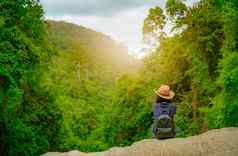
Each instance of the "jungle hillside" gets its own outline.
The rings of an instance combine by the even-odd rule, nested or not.
[[[0,6],[0,143],[0,152],[2,156],[37,156],[50,151],[56,151],[63,152],[77,149],[83,152],[96,152],[106,150],[114,146],[126,146],[138,141],[151,138],[152,113],[152,107],[155,102],[155,96],[154,89],[163,84],[169,84],[176,94],[174,101],[177,106],[177,113],[175,118],[178,131],[176,137],[184,137],[196,135],[211,129],[227,127],[238,127],[238,0],[200,0],[191,6],[186,4],[184,0],[167,0],[165,8],[157,6],[150,9],[141,30],[144,37],[144,42],[148,42],[152,38],[157,42],[156,46],[147,51],[146,55],[143,59],[139,59],[129,54],[128,49],[105,34],[85,27],[61,21],[45,20],[43,7],[38,0],[0,0]],[[166,30],[166,25],[173,25],[169,34]]]

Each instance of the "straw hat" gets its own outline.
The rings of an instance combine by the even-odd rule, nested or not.
[[[171,100],[175,95],[175,94],[171,89],[170,91],[170,87],[167,85],[161,85],[158,90],[155,90],[155,93],[159,96],[165,99]]]

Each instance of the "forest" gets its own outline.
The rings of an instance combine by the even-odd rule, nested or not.
[[[145,43],[153,37],[158,45],[146,53],[148,54],[142,59],[138,59],[128,54],[128,49],[102,33],[80,26],[64,22],[45,20],[43,8],[38,0],[0,0],[0,6],[0,143],[0,151],[2,156],[33,156],[40,155],[48,151],[66,151],[76,149],[86,152],[102,151],[114,146],[125,146],[146,138],[151,138],[152,113],[152,107],[155,101],[154,89],[163,84],[169,84],[176,94],[175,101],[177,106],[176,125],[178,131],[176,137],[186,137],[202,133],[210,129],[226,127],[238,127],[238,0],[201,0],[189,7],[184,0],[167,0],[165,9],[154,7],[150,9],[144,23],[142,31]],[[171,33],[166,33],[165,28],[168,23],[172,23]]]

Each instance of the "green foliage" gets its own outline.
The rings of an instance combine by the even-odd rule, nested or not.
[[[224,57],[221,63],[222,71],[221,69],[221,74],[219,78],[219,81],[220,85],[224,86],[224,88],[222,88],[221,93],[218,94],[214,101],[214,105],[210,112],[208,113],[212,114],[208,116],[208,118],[209,126],[217,128],[227,126],[238,126],[237,113],[238,115],[238,104],[237,102],[238,98],[237,94],[238,88],[238,78],[237,80],[238,74],[238,55],[237,53],[233,53],[229,55]]]
[[[151,8],[149,11],[149,15],[147,17],[144,21],[144,25],[143,30],[144,33],[156,33],[158,29],[163,29],[165,25],[166,21],[165,23],[165,15],[163,14],[163,10],[159,7],[154,7],[156,8]]]
[[[59,138],[57,141],[57,150],[64,151],[74,149],[76,148],[82,151],[93,151],[104,150],[111,146],[108,140],[113,136],[107,137],[109,133],[105,133],[105,130],[108,126],[107,121],[111,116],[111,110],[114,109],[115,97],[117,96],[116,91],[115,82],[118,76],[124,73],[129,73],[134,74],[138,67],[139,61],[128,55],[127,50],[122,46],[116,43],[108,37],[102,34],[86,28],[67,23],[61,22],[47,21],[47,26],[51,43],[57,52],[48,62],[47,68],[48,70],[46,73],[44,67],[40,73],[41,77],[38,85],[40,89],[46,91],[52,99],[52,104],[58,106],[62,115],[62,123],[59,130]]]
[[[235,125],[236,106],[235,102],[228,107],[223,102],[228,100],[224,97],[225,93],[219,93],[220,89],[220,85],[225,86],[226,82],[218,84],[216,80],[220,79],[224,80],[222,70],[226,66],[230,65],[231,60],[224,61],[226,55],[225,48],[227,36],[230,30],[235,30],[235,23],[232,29],[226,28],[226,18],[219,9],[226,9],[219,6],[212,1],[202,1],[191,7],[185,6],[182,1],[168,1],[167,6],[167,14],[171,16],[166,19],[161,8],[157,7],[151,9],[148,16],[145,20],[143,30],[145,34],[155,35],[160,43],[158,48],[144,59],[143,65],[138,75],[127,74],[123,74],[124,68],[120,69],[114,64],[109,61],[115,59],[111,55],[108,60],[101,57],[94,53],[92,44],[87,45],[83,39],[79,38],[72,39],[77,33],[84,38],[91,37],[91,42],[97,44],[98,41],[94,41],[95,36],[83,28],[80,30],[76,31],[77,27],[70,24],[49,22],[49,24],[52,28],[51,32],[53,39],[53,43],[59,51],[59,55],[55,56],[50,63],[50,72],[44,74],[41,84],[55,98],[54,103],[62,108],[63,116],[63,122],[60,132],[60,139],[57,146],[61,150],[69,150],[77,148],[83,151],[93,151],[104,150],[109,147],[114,146],[124,146],[145,138],[150,138],[152,121],[151,117],[152,105],[154,97],[153,89],[164,83],[171,85],[176,94],[175,102],[178,104],[178,108],[176,118],[176,123],[179,130],[177,136],[182,137],[197,134],[210,128],[221,127],[228,125]],[[172,20],[181,31],[173,36],[169,37],[163,36],[163,28],[167,20]],[[236,79],[231,81],[229,76],[229,81],[236,86]],[[77,65],[80,62],[81,71],[78,70]],[[101,52],[101,56],[109,56],[102,52]],[[236,40],[232,35],[229,40]],[[229,73],[227,68],[224,73]],[[235,16],[231,12],[229,15]],[[105,46],[105,43],[99,43]],[[77,76],[80,72],[80,78]],[[85,68],[89,73],[85,72]]]
[[[41,46],[45,41],[43,40],[45,35],[44,28],[44,22],[42,19],[43,11],[37,0],[21,0],[17,1],[11,0],[5,0],[0,2],[0,6],[1,10],[0,15],[0,25],[1,29],[0,36],[0,54],[1,102],[0,112],[1,130],[1,151],[2,155],[38,155],[45,151],[49,150],[50,146],[49,144],[54,142],[55,135],[58,128],[56,123],[59,119],[59,115],[54,112],[58,110],[52,105],[48,105],[48,95],[43,91],[38,91],[35,87],[33,90],[34,83],[37,83],[34,78],[36,71],[36,67],[40,62],[44,52]]]
[[[166,4],[166,11],[168,15],[174,18],[176,17],[177,18],[181,18],[181,16],[184,16],[186,12],[187,8],[185,4],[184,5],[183,0],[168,0]]]
[[[176,123],[178,130],[177,137],[183,137],[196,134],[205,131],[210,128],[219,128],[229,126],[238,126],[238,37],[238,13],[237,0],[224,1],[202,0],[190,7],[185,5],[183,0],[168,0],[166,6],[166,13],[159,7],[151,8],[147,17],[144,22],[143,32],[144,36],[151,35],[160,45],[145,57],[141,67],[139,61],[128,55],[126,48],[102,34],[83,27],[62,22],[42,21],[43,11],[37,0],[2,0],[0,4],[0,104],[0,151],[3,156],[27,155],[25,156],[39,155],[48,151],[64,151],[76,149],[83,151],[101,151],[113,146],[122,146],[129,145],[136,141],[147,138],[151,138],[151,129],[152,119],[151,112],[155,96],[153,90],[161,84],[169,84],[176,93],[175,101],[177,105]],[[167,22],[173,23],[173,35],[165,36],[164,28]]]
[[[47,148],[48,150],[48,142],[47,138],[46,138],[41,135],[37,134],[37,131],[35,130],[23,123],[21,119],[16,119],[10,123],[7,128],[9,129],[9,142],[8,142],[11,146],[11,150],[9,151],[9,155],[37,155],[41,154],[42,151],[46,151]],[[17,133],[17,138],[16,136]]]
[[[150,97],[153,90],[151,89],[149,93],[143,88],[145,84],[139,81],[135,81],[133,77],[125,75],[118,79],[117,86],[118,84],[118,89],[116,95],[116,99],[111,112],[111,118],[108,118],[106,123],[111,123],[106,126],[106,130],[109,134],[108,139],[110,145],[121,145],[121,146],[130,144],[135,141],[141,140],[141,139],[150,137],[150,127],[152,122],[151,119],[151,100],[146,97]]]
[[[238,81],[237,77],[238,71],[238,57],[237,53],[238,47],[238,40],[237,36],[238,30],[238,25],[237,20],[238,10],[237,3],[233,2],[234,1],[223,2],[222,11],[223,15],[225,39],[224,44],[222,49],[223,57],[220,62],[219,67],[219,72],[220,74],[218,78],[217,83],[220,88],[220,93],[214,98],[213,102],[213,106],[209,113],[207,118],[209,127],[213,128],[213,127],[217,128],[227,126],[238,126],[237,114],[238,114],[237,107],[238,109],[237,96],[237,91]]]
[[[175,23],[175,28],[180,29],[180,33],[171,37],[159,38],[160,46],[150,56],[145,59],[143,74],[147,76],[145,79],[149,82],[165,83],[170,84],[177,94],[176,101],[178,105],[178,109],[176,117],[177,125],[179,131],[177,136],[185,136],[199,133],[209,128],[218,128],[226,126],[237,126],[237,103],[237,93],[235,92],[237,88],[237,70],[236,68],[238,60],[236,55],[237,49],[237,6],[235,1],[219,1],[207,0],[201,1],[191,7],[187,7],[180,1],[169,0],[166,5],[167,13],[170,17],[168,19]],[[156,28],[160,28],[159,23]]]

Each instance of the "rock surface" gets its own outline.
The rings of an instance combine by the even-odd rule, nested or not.
[[[200,135],[190,137],[186,138],[178,138],[163,140],[149,139],[151,140],[144,140],[137,142],[130,146],[126,147],[115,147],[108,150],[109,151],[94,153],[84,153],[77,151],[72,151],[64,153],[50,152],[41,156],[238,156],[238,128],[224,128],[222,129],[218,129],[209,131]]]

